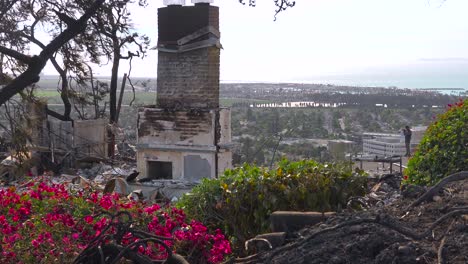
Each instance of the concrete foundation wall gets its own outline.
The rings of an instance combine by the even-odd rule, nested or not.
[[[232,167],[232,152],[229,150],[221,150],[218,154],[218,175],[222,175],[225,170],[227,169],[231,169]]]
[[[48,142],[43,146],[50,146],[55,149],[68,150],[72,149],[74,145],[73,138],[73,125],[71,121],[62,121],[54,119],[50,119],[48,122],[49,129],[48,129],[43,133],[48,135]]]
[[[95,120],[78,120],[74,122],[74,144],[78,152],[89,156],[102,157],[106,157],[107,151],[107,125],[108,121],[103,119],[99,119]]]
[[[102,119],[92,120],[61,121],[51,117],[48,121],[45,116],[41,124],[35,126],[32,132],[33,149],[37,151],[43,151],[61,154],[70,153],[76,158],[94,157],[101,158],[107,158],[107,120]]]
[[[33,146],[48,146],[49,142],[49,137],[47,129],[47,121],[46,106],[41,103],[32,103],[28,102],[30,103],[26,103],[26,108],[29,114],[28,119],[29,117],[29,126],[31,138],[31,142]]]

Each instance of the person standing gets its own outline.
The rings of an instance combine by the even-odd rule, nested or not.
[[[409,157],[411,156],[410,145],[411,140],[412,132],[409,126],[407,126],[403,129],[403,133],[405,137],[405,142],[406,150],[405,157]]]

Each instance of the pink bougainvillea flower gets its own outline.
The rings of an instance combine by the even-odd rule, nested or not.
[[[34,246],[32,247],[38,248],[40,246],[40,242],[36,239],[35,239],[31,241],[32,245]]]
[[[92,216],[88,215],[89,216],[85,216],[84,219],[86,223],[91,224],[94,220],[94,218]]]
[[[34,181],[22,186],[20,190],[13,187],[0,190],[0,263],[30,263],[31,258],[39,262],[49,261],[50,257],[55,258],[61,254],[65,257],[72,259],[88,246],[88,243],[103,232],[110,242],[113,233],[117,232],[116,227],[107,228],[111,220],[110,216],[93,212],[105,212],[113,214],[123,209],[130,214],[134,221],[132,227],[156,235],[173,238],[163,243],[179,252],[186,255],[192,254],[202,258],[201,263],[221,263],[231,251],[229,242],[219,230],[212,233],[201,222],[187,220],[184,211],[173,207],[154,204],[148,205],[141,202],[129,200],[116,194],[102,194],[94,191],[82,190],[71,193],[64,184],[50,184],[46,178],[37,177]],[[162,260],[167,257],[167,253],[161,245],[153,244],[138,247],[138,252],[146,255],[154,260]],[[122,246],[128,245],[140,239],[129,232],[122,237]]]
[[[72,239],[76,240],[81,236],[77,233],[73,233],[72,235]]]

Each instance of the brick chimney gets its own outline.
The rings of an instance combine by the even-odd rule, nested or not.
[[[139,108],[138,119],[137,168],[141,172],[140,177],[156,180],[168,179],[189,182],[198,182],[204,178],[214,178],[228,168],[232,168],[231,135],[231,114],[229,108],[219,108],[219,79],[220,55],[219,8],[208,4],[212,0],[192,0],[193,6],[184,6],[185,0],[167,0],[172,4],[158,10],[159,35],[158,44],[158,54],[157,107]]]
[[[194,6],[173,5],[158,9],[158,50],[157,107],[164,108],[186,109],[191,108],[219,108],[219,102],[220,46],[219,39],[219,8],[205,3],[201,3]]]

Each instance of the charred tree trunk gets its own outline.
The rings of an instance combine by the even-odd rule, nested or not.
[[[114,48],[113,61],[112,72],[110,86],[110,120],[109,120],[111,124],[115,123],[117,114],[117,99],[118,73],[120,62],[120,51],[117,44]],[[117,41],[118,43],[118,40],[114,40]]]
[[[69,85],[66,72],[63,70],[57,62],[55,58],[51,57],[50,59],[53,65],[59,74],[61,79],[62,84],[61,85],[61,98],[63,102],[64,106],[64,111],[63,118],[60,118],[60,120],[69,121],[71,121],[71,112],[72,106],[69,99]]]
[[[2,85],[5,81],[3,69],[3,66],[4,54],[0,54],[0,85]]]
[[[118,73],[120,62],[120,53],[119,40],[116,38],[113,39],[114,43],[113,62],[111,79],[110,88],[110,113],[109,124],[112,125],[116,124],[117,112],[117,91]],[[108,132],[109,143],[108,148],[108,156],[113,157],[115,153],[115,136],[111,129]]]
[[[124,93],[125,88],[127,79],[127,73],[125,73],[122,80],[121,88],[118,102],[117,106],[116,115],[116,123],[117,125],[119,121],[119,117],[120,115],[121,109]]]

